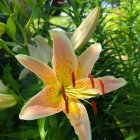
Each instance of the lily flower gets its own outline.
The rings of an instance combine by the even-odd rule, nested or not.
[[[23,107],[20,113],[19,118],[25,120],[31,120],[52,115],[62,111],[64,112],[70,121],[75,130],[75,131],[78,136],[80,140],[91,140],[91,133],[89,120],[88,115],[86,109],[83,104],[78,99],[88,102],[87,99],[110,92],[123,86],[127,83],[123,78],[116,78],[112,76],[107,76],[95,78],[91,75],[91,71],[96,61],[99,57],[100,53],[102,49],[100,44],[98,43],[92,45],[82,54],[77,58],[72,47],[71,42],[64,33],[60,32],[52,32],[51,34],[53,41],[53,69],[44,63],[30,56],[20,54],[16,56],[17,60],[24,66],[33,72],[44,82],[45,86],[43,89],[28,101],[26,103]]]

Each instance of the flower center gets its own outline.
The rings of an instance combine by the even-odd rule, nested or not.
[[[98,94],[94,91],[95,85],[94,80],[92,75],[90,73],[88,77],[89,77],[92,88],[91,89],[87,89],[87,87],[86,86],[81,88],[75,88],[76,84],[75,86],[75,75],[73,71],[71,74],[72,84],[72,86],[66,87],[65,88],[62,84],[61,89],[61,91],[63,98],[65,102],[65,104],[66,112],[69,113],[69,103],[70,101],[71,103],[72,99],[80,99],[86,102],[92,106],[95,114],[97,113],[96,104],[94,102],[90,103],[85,99],[87,99],[93,97],[94,97]],[[103,81],[101,80],[99,80],[99,81],[101,88],[102,94],[105,94],[105,90]]]

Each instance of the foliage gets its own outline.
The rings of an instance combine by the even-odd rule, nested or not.
[[[101,43],[104,48],[99,60],[96,64],[93,72],[91,73],[96,77],[106,75],[113,75],[117,77],[124,77],[128,83],[127,86],[101,97],[97,97],[95,100],[97,104],[97,110],[98,112],[95,116],[90,105],[86,104],[91,124],[93,139],[106,139],[110,140],[115,139],[122,139],[131,140],[140,138],[140,54],[140,31],[139,27],[140,19],[140,4],[139,0],[122,0],[118,1],[108,0],[104,1],[98,0],[96,2],[91,0],[68,0],[59,4],[59,0],[33,0],[1,0],[0,3],[0,61],[0,78],[10,90],[9,94],[14,95],[17,100],[16,106],[5,110],[0,111],[0,139],[5,140],[17,140],[32,139],[36,140],[40,139],[53,140],[76,140],[78,139],[68,120],[63,113],[59,113],[59,114],[38,120],[28,121],[19,120],[18,116],[21,108],[25,102],[42,88],[43,84],[35,76],[30,73],[28,76],[21,80],[18,79],[19,74],[23,68],[16,60],[14,56],[20,53],[25,54],[29,54],[28,48],[28,44],[35,44],[32,38],[38,35],[44,36],[47,40],[49,45],[52,46],[52,41],[49,32],[51,29],[58,28],[67,32],[73,32],[78,27],[89,11],[98,5],[101,6],[101,12],[99,21],[95,32],[90,40],[81,50],[77,51],[77,55],[81,54],[89,45],[97,42]],[[13,47],[21,45],[16,49]]]

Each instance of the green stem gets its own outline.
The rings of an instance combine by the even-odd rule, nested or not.
[[[15,56],[15,54],[7,47],[9,46],[3,45],[2,45],[4,50],[9,54],[13,56]]]
[[[46,119],[44,118],[39,119],[37,120],[38,128],[41,140],[45,140],[46,134],[47,134],[44,127],[45,127],[45,123]]]
[[[35,0],[34,3],[34,4],[33,8],[32,13],[29,20],[28,21],[25,27],[25,30],[27,30],[34,18],[38,10],[37,4],[37,0]]]
[[[22,34],[24,41],[24,46],[26,47],[28,43],[28,42],[27,38],[26,33],[18,21],[16,21],[16,23],[20,30]]]

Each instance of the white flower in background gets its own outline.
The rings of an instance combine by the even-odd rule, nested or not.
[[[32,45],[28,44],[28,47],[29,55],[44,62],[44,63],[48,64],[49,60],[50,62],[52,58],[52,48],[50,47],[49,46],[46,40],[42,36],[38,35],[34,38],[35,43],[36,41],[37,46],[38,47],[36,47]],[[19,78],[20,80],[24,78],[30,71],[29,70],[25,68],[20,74]]]

